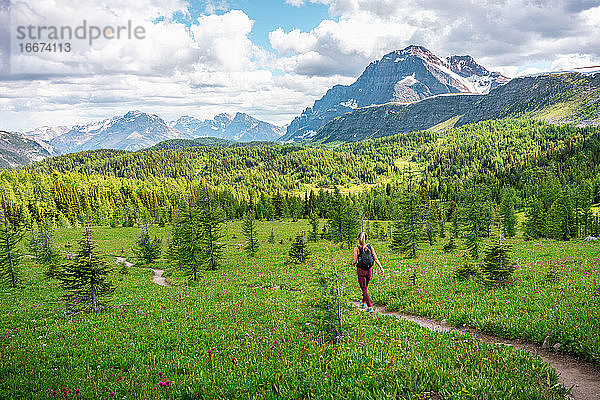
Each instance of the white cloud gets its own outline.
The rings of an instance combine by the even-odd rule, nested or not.
[[[92,46],[79,43],[74,54],[64,55],[47,54],[42,57],[12,57],[19,70],[42,72],[35,76],[0,76],[0,129],[27,130],[40,125],[69,125],[101,119],[135,109],[157,114],[168,120],[186,114],[207,118],[221,112],[243,111],[276,124],[285,124],[335,84],[350,84],[370,62],[393,50],[420,43],[438,55],[471,54],[485,66],[510,76],[600,63],[600,6],[591,1],[567,0],[544,2],[529,0],[321,0],[285,0],[290,6],[300,7],[312,2],[329,6],[330,17],[308,30],[277,28],[268,35],[272,50],[258,47],[252,40],[254,21],[242,11],[232,9],[229,1],[213,0],[205,2],[204,14],[192,21],[186,0],[140,0],[135,2],[84,0],[69,3],[65,0],[14,0],[12,21],[36,24],[77,25],[84,19],[98,25],[121,24],[130,19],[146,28],[146,39],[138,41],[99,41]],[[185,24],[175,15],[185,15]]]
[[[593,66],[600,66],[600,57],[587,54],[573,53],[568,54],[563,54],[557,55],[556,59],[553,61],[551,66],[552,70],[568,70],[578,68]]]
[[[211,69],[223,69],[227,71],[241,71],[250,67],[254,46],[248,36],[252,29],[253,21],[242,11],[232,10],[223,15],[208,15],[199,17],[197,24],[192,25],[191,30],[195,45],[200,54],[199,63]]]
[[[456,0],[450,2],[443,0],[323,0],[329,7],[330,14],[338,18],[323,21],[313,29],[305,32],[294,30],[286,33],[280,28],[272,32],[270,38],[272,47],[286,58],[279,63],[289,70],[300,74],[317,75],[328,75],[334,73],[359,73],[369,61],[380,57],[387,52],[413,44],[423,45],[441,56],[456,54],[469,54],[488,67],[507,71],[516,66],[516,70],[524,70],[529,65],[553,61],[557,54],[576,53],[594,58],[600,55],[600,6],[591,1],[565,0],[546,2],[523,0],[502,0],[486,1]]]
[[[304,5],[304,0],[286,0],[285,3],[291,5],[295,7],[300,7]]]

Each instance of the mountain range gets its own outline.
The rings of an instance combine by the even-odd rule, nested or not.
[[[203,137],[215,137],[227,140],[236,141],[277,140],[284,133],[284,129],[242,113],[236,113],[233,117],[227,114],[220,114],[211,120],[201,120],[188,116],[183,116],[169,124],[157,115],[144,113],[140,111],[130,111],[123,115],[88,124],[76,125],[72,127],[61,126],[51,127],[45,126],[25,133],[13,132],[4,132],[5,137],[9,135],[14,135],[13,143],[19,138],[25,138],[36,143],[45,150],[46,156],[71,153],[88,150],[102,149],[114,149],[134,151],[151,147],[163,141],[177,139],[193,139]],[[18,166],[24,163],[13,161],[10,165]],[[26,161],[18,157],[14,160]]]
[[[15,168],[35,162],[40,161],[48,157],[58,155],[48,143],[40,140],[39,142],[32,139],[23,134],[14,132],[0,131],[0,169],[10,169]],[[50,148],[50,152],[47,148]]]
[[[208,137],[214,137],[228,140],[245,142],[256,141],[274,141],[279,139],[285,132],[284,128],[259,120],[247,114],[238,112],[233,117],[226,113],[219,114],[210,120],[200,120],[196,118],[188,116],[182,116],[176,121],[171,123],[171,126],[191,138]]]
[[[223,113],[206,120],[185,115],[169,123],[156,115],[135,111],[93,123],[72,126],[41,127],[25,133],[3,131],[0,137],[0,168],[13,168],[55,155],[97,149],[115,149],[135,151],[152,147],[179,148],[228,143],[269,141],[326,143],[352,142],[418,130],[440,130],[485,120],[512,117],[524,117],[544,120],[557,124],[600,125],[600,74],[596,69],[586,72],[562,71],[509,79],[498,72],[491,72],[468,55],[452,56],[442,59],[421,46],[410,46],[404,49],[392,52],[369,64],[353,84],[334,86],[297,117],[285,128],[276,126],[239,112],[234,115]]]

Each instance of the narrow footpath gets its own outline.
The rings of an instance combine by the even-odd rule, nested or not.
[[[153,273],[154,271],[153,282],[158,285],[167,287],[171,286],[166,280],[163,276],[164,270],[158,269],[154,269],[152,268]]]
[[[471,329],[453,327],[433,319],[392,311],[388,311],[382,306],[374,306],[375,313],[383,315],[389,315],[416,323],[421,326],[432,331],[441,332],[459,332],[473,335],[478,339],[489,342],[509,346],[524,351],[539,357],[551,366],[559,376],[559,382],[567,388],[571,388],[571,398],[575,400],[600,400],[600,367],[569,354],[552,352],[536,344],[519,340],[512,340],[481,333]],[[358,302],[353,302],[354,306],[358,306]]]

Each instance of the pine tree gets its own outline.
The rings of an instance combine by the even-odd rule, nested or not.
[[[65,264],[58,277],[63,287],[70,293],[64,296],[68,306],[75,310],[89,310],[93,312],[101,311],[101,298],[110,295],[114,289],[111,284],[107,279],[109,270],[104,261],[98,258],[92,238],[92,232],[87,224],[83,236],[79,241],[79,250],[73,260]]]
[[[434,241],[435,229],[436,224],[437,226],[438,214],[439,212],[436,207],[434,203],[430,200],[428,192],[425,187],[421,187],[420,192],[420,205],[422,212],[422,218],[424,230],[430,245],[433,246]]]
[[[461,234],[459,212],[455,212],[452,216],[451,224],[451,233],[453,238],[459,238]]]
[[[318,241],[319,234],[318,230],[319,226],[319,221],[317,216],[313,211],[309,216],[309,222],[311,226],[311,231],[309,237],[309,239],[315,242]]]
[[[383,228],[380,224],[379,221],[374,221],[372,226],[373,238],[379,239],[383,238],[381,236],[381,232],[385,230]]]
[[[256,221],[254,217],[254,212],[250,206],[246,214],[243,221],[242,226],[243,233],[246,239],[245,250],[250,257],[254,257],[258,251],[259,244],[257,234]]]
[[[329,224],[329,232],[330,240],[340,243],[343,249],[344,224],[346,215],[346,207],[347,203],[339,191],[337,187],[334,189],[334,193],[331,206],[329,210],[330,217]]]
[[[272,201],[274,214],[276,219],[281,219],[283,215],[283,197],[280,192],[278,192],[273,196]]]
[[[356,206],[348,202],[345,207],[345,215],[343,223],[343,234],[349,250],[353,248],[353,244],[355,239],[358,235],[361,224]]]
[[[446,236],[446,230],[444,217],[443,213],[440,213],[438,221],[438,229],[440,238],[445,238]]]
[[[403,220],[399,219],[393,222],[393,229],[391,239],[390,247],[393,251],[398,252],[402,252],[403,247],[404,243],[404,229]]]
[[[18,270],[18,266],[21,260],[21,256],[18,251],[18,246],[24,234],[20,226],[10,221],[9,216],[9,204],[6,199],[4,192],[2,190],[1,205],[0,203],[2,215],[0,217],[2,220],[0,227],[0,277],[5,283],[9,284],[12,288],[16,288],[20,282],[20,275]]]
[[[487,207],[482,198],[481,193],[477,192],[473,193],[469,193],[461,213],[462,222],[465,228],[466,236],[465,244],[472,258],[478,259],[480,255],[481,243],[482,238],[487,234],[488,221],[489,217]]]
[[[526,219],[524,225],[524,234],[527,239],[537,239],[546,236],[546,214],[544,211],[544,206],[542,201],[538,198],[534,198],[529,201],[529,205],[526,212]]]
[[[417,254],[418,244],[422,227],[421,209],[422,209],[418,194],[409,187],[403,196],[401,203],[401,215],[394,225],[394,229],[392,235],[392,247],[395,251],[403,253],[410,258],[416,258]]]
[[[199,226],[202,232],[204,239],[204,262],[209,270],[216,270],[219,263],[223,256],[223,252],[224,244],[219,242],[224,236],[222,230],[222,226],[225,220],[223,211],[215,202],[211,197],[209,193],[205,192],[204,198],[202,204],[202,211],[199,220]]]
[[[36,261],[47,268],[45,273],[47,277],[52,278],[57,276],[60,263],[60,255],[58,250],[54,247],[53,238],[53,234],[51,226],[42,222],[40,222],[37,230],[32,232],[32,236],[30,244],[30,249],[35,255]]]
[[[297,234],[290,248],[289,252],[289,256],[292,261],[299,263],[304,263],[310,254],[305,243],[303,234]]]
[[[567,189],[563,189],[559,194],[550,211],[550,220],[552,225],[553,237],[557,239],[566,240],[576,236],[577,232],[574,201],[571,191]]]
[[[514,207],[514,200],[511,194],[505,194],[501,203],[500,212],[502,219],[502,223],[504,236],[511,238],[515,236],[516,230],[517,220]]]
[[[198,273],[202,263],[202,246],[203,240],[202,233],[198,226],[199,212],[188,195],[182,205],[183,209],[176,213],[173,231],[172,243],[177,247],[177,251],[180,267],[184,273],[195,281],[199,279]]]
[[[269,242],[267,243],[274,244],[275,242],[274,229],[272,227],[271,232],[269,236],[267,241]]]
[[[147,223],[144,223],[136,240],[133,250],[134,253],[139,260],[148,264],[152,263],[161,256],[162,250],[162,240],[156,236],[151,237]]]
[[[481,269],[486,281],[490,284],[505,284],[514,271],[514,267],[510,259],[510,247],[502,245],[502,238],[500,224],[498,221],[498,243],[492,245],[487,247]]]

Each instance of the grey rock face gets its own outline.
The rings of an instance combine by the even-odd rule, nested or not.
[[[192,138],[207,137],[215,137],[229,140],[246,142],[249,141],[271,141],[278,140],[284,132],[283,128],[274,125],[257,119],[247,114],[237,112],[233,118],[228,114],[220,114],[216,116],[211,120],[201,120],[187,116],[182,117],[174,123],[173,127]]]
[[[399,133],[428,129],[453,117],[463,114],[478,101],[482,98],[482,95],[470,95],[442,96],[436,97],[409,104],[394,103],[357,109],[332,120],[316,132],[313,137],[312,141],[330,142],[334,141],[353,142],[392,135]]]
[[[452,59],[454,68],[461,68],[461,74],[454,72],[449,64],[421,46],[411,46],[386,54],[383,58],[368,65],[360,77],[350,86],[337,85],[328,90],[325,95],[291,122],[287,129],[286,135],[281,138],[282,141],[295,141],[312,138],[319,129],[334,118],[357,108],[391,102],[413,102],[440,94],[461,93],[481,93],[489,90],[490,82],[504,82],[499,77],[495,78],[486,70],[469,57],[469,70],[466,66],[466,61],[461,62],[457,59]],[[468,71],[477,71],[480,75],[467,75]],[[484,80],[486,84],[479,84]]]

